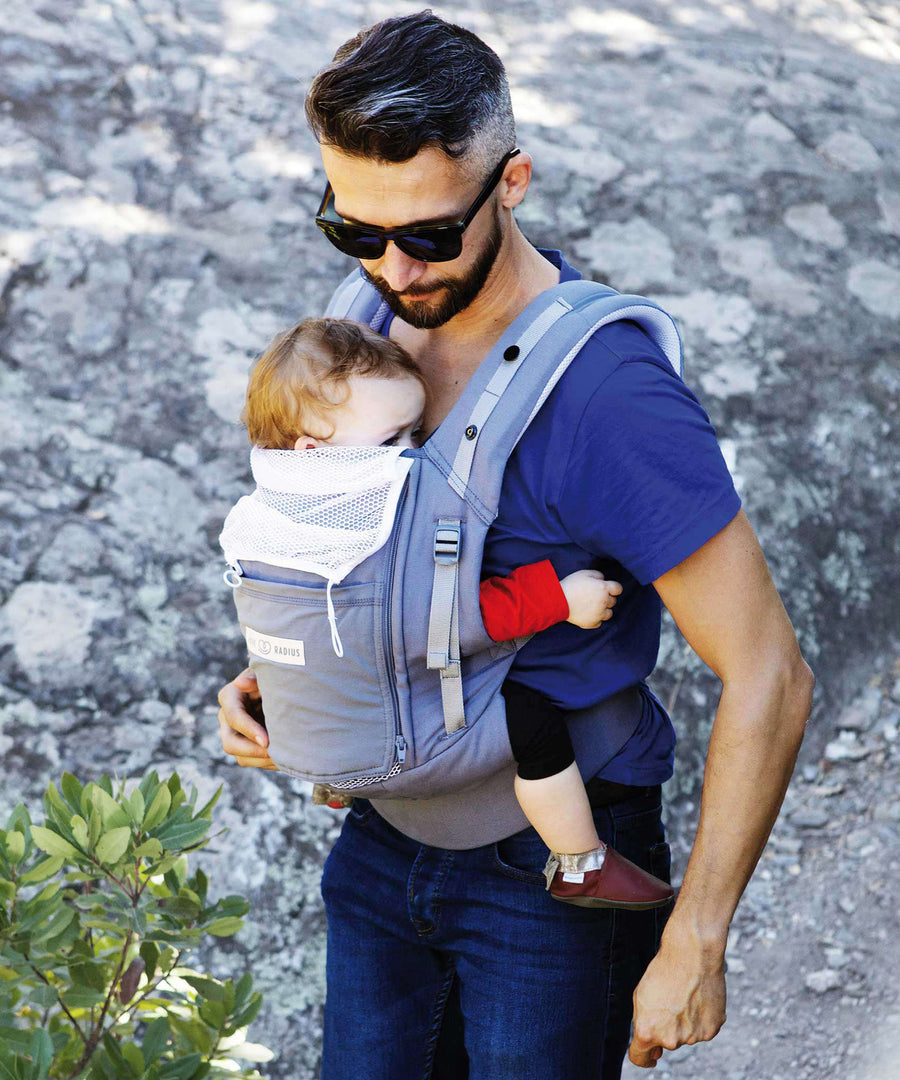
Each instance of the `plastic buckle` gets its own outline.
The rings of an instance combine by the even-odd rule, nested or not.
[[[435,528],[434,541],[434,559],[437,564],[450,565],[458,562],[461,539],[461,525],[454,525],[440,524]]]

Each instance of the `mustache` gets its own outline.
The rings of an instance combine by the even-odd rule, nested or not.
[[[423,286],[418,286],[413,284],[404,290],[402,294],[397,292],[391,288],[383,278],[377,275],[373,275],[368,278],[374,286],[378,289],[381,294],[390,293],[395,296],[402,295],[407,298],[427,295],[447,286],[446,282],[442,280]]]

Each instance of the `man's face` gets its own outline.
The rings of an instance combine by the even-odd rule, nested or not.
[[[326,172],[333,188],[335,212],[349,221],[392,229],[408,225],[437,224],[460,220],[479,192],[485,178],[471,175],[463,167],[432,147],[421,151],[409,162],[383,163],[347,154],[324,144],[321,149]],[[438,328],[470,305],[485,284],[502,243],[503,235],[497,196],[492,194],[464,233],[462,251],[458,259],[439,263],[426,263],[411,258],[389,242],[381,259],[360,261],[364,273],[387,302],[393,312],[409,324],[420,329]]]

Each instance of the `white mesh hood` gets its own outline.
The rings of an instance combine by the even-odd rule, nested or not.
[[[299,450],[266,450],[253,447],[250,467],[257,485],[253,494],[241,498],[227,516],[220,540],[227,562],[254,561],[315,573],[336,584],[351,570],[385,543],[391,532],[397,504],[413,459],[402,456],[402,447],[347,446]]]

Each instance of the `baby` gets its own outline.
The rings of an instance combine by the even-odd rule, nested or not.
[[[276,338],[256,363],[250,377],[243,416],[251,443],[258,448],[314,453],[319,447],[352,446],[415,447],[421,442],[426,389],[421,372],[405,349],[363,325],[347,319],[306,319]],[[548,886],[554,898],[579,905],[641,909],[660,906],[671,900],[673,889],[604,845],[596,833],[589,801],[577,766],[563,711],[539,694],[510,680],[503,686],[509,738],[518,765],[514,788],[522,810],[549,848]],[[518,568],[508,576],[482,580],[479,599],[484,628],[494,641],[504,641],[535,633],[563,620],[588,630],[611,618],[621,585],[588,568],[559,579],[548,559]]]

